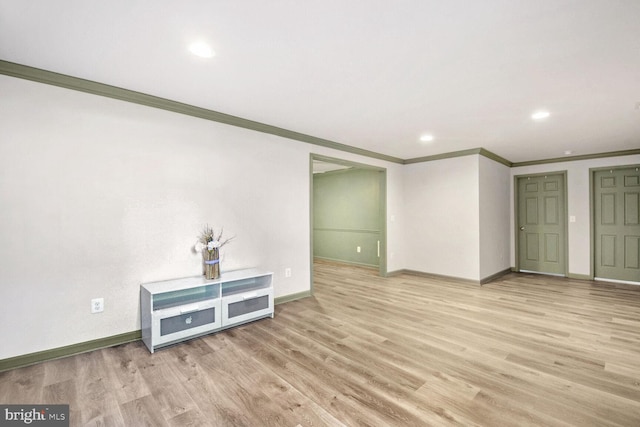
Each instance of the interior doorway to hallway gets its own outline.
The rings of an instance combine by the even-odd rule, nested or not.
[[[380,275],[386,275],[386,169],[344,160],[311,154],[310,163],[310,193],[311,265],[312,272],[314,259],[318,259],[377,268]]]

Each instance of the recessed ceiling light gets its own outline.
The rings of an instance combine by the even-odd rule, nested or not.
[[[434,136],[429,134],[424,134],[418,139],[423,142],[430,142],[434,140]]]
[[[205,58],[210,58],[214,56],[214,52],[210,46],[207,43],[200,41],[192,43],[189,47],[189,51],[193,54],[200,57]]]
[[[551,114],[547,111],[540,110],[542,111],[538,111],[532,114],[531,117],[534,120],[543,120],[549,117],[550,115]]]

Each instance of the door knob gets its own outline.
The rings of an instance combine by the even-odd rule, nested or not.
[[[520,229],[522,231],[526,230],[525,229],[525,227],[524,226],[520,226],[519,230]]]

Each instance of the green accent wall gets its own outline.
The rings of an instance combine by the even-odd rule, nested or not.
[[[381,183],[381,171],[361,169],[351,169],[346,171],[330,172],[314,175],[313,182],[313,248],[315,257],[370,266],[379,266],[378,243],[381,239],[381,223],[383,216],[380,211]],[[360,252],[356,252],[358,247],[362,248]]]

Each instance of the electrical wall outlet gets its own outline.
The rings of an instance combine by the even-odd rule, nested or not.
[[[91,312],[92,314],[99,313],[104,311],[104,298],[95,298],[91,300]]]
[[[359,246],[358,245],[356,249],[357,253],[361,253],[361,247]]]

